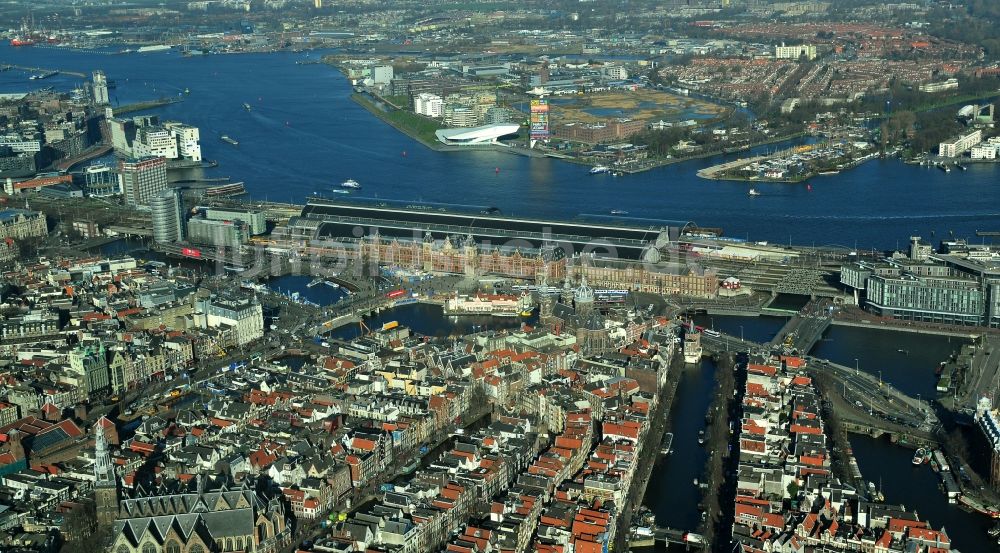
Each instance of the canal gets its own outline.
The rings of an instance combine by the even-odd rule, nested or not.
[[[673,454],[658,457],[644,496],[643,504],[656,515],[656,525],[687,531],[697,531],[701,521],[701,511],[699,507],[702,492],[694,483],[695,479],[701,481],[708,456],[705,448],[698,443],[698,433],[705,429],[705,416],[712,402],[717,367],[713,360],[705,358],[699,367],[687,366],[683,369],[673,403],[670,407],[671,419],[670,431],[675,434],[672,444]]]
[[[533,324],[537,322],[537,315],[530,318],[479,316],[445,316],[441,305],[412,303],[385,310],[371,317],[365,317],[365,325],[371,329],[376,329],[389,322],[395,321],[421,335],[436,337],[446,337],[493,330],[517,330],[521,328],[522,323]],[[332,337],[344,340],[350,340],[358,337],[363,333],[359,325],[348,325],[331,332]]]
[[[911,462],[913,451],[892,444],[885,440],[851,435],[850,441],[861,472],[866,478],[881,486],[887,503],[905,505],[908,509],[917,513],[920,519],[928,521],[934,529],[945,529],[952,542],[952,547],[966,553],[978,553],[998,550],[997,545],[986,532],[994,523],[983,515],[967,512],[954,505],[948,504],[946,497],[938,488],[939,479],[928,465],[913,466]]]
[[[786,317],[774,316],[761,316],[757,317],[735,316],[707,315],[702,314],[694,317],[695,324],[710,329],[758,343],[766,343],[773,339],[788,320]]]

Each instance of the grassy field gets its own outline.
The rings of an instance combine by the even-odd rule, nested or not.
[[[578,96],[560,98],[549,103],[555,121],[592,123],[618,117],[655,121],[660,120],[683,120],[697,114],[700,118],[722,116],[728,108],[708,102],[652,89],[641,89],[636,91],[610,91]],[[588,110],[601,110],[600,114],[588,112]]]
[[[353,94],[352,98],[375,115],[402,132],[432,148],[440,146],[434,132],[444,127],[440,123],[432,119],[404,110],[395,110],[391,108],[377,105],[369,98],[360,94]]]

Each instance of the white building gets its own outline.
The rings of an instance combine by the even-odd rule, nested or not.
[[[462,105],[458,105],[449,103],[444,106],[444,121],[447,126],[452,127],[474,127],[478,125],[480,121],[474,109],[470,107]]]
[[[982,130],[976,130],[968,134],[961,136],[954,140],[949,142],[943,142],[939,144],[939,155],[942,157],[949,157],[951,158],[958,157],[975,146],[982,142]]]
[[[628,78],[628,72],[625,67],[621,66],[606,66],[604,69],[604,74],[609,78],[615,80],[624,80]]]
[[[237,345],[244,345],[253,341],[263,338],[264,323],[261,304],[257,301],[256,297],[249,296],[247,297],[234,297],[216,298],[210,301],[206,310],[206,323],[208,327],[230,327]]]
[[[957,78],[950,78],[941,82],[926,83],[919,85],[918,89],[922,92],[929,93],[941,92],[944,91],[958,89],[959,85]]]
[[[498,124],[472,128],[442,129],[435,132],[436,136],[442,143],[450,145],[466,145],[495,143],[501,137],[517,133],[519,129],[519,124]]]
[[[376,65],[371,68],[371,78],[375,86],[383,85],[388,85],[394,77],[393,67],[390,65]]]
[[[817,54],[815,45],[807,45],[787,46],[783,44],[775,47],[775,59],[798,59],[803,56],[810,60],[816,59]]]
[[[202,161],[202,155],[200,145],[200,130],[196,127],[177,122],[172,121],[164,123],[164,127],[173,135],[177,145],[177,150],[180,157],[187,160],[194,161]]]
[[[442,117],[444,108],[443,99],[437,95],[429,93],[419,93],[414,99],[414,109],[415,113],[429,117],[436,118]]]
[[[997,158],[997,146],[989,144],[980,144],[971,148],[971,158],[975,160],[992,160]]]
[[[178,149],[177,142],[172,133],[164,128],[148,127],[138,129],[132,150],[134,157],[162,157],[168,159],[178,159]]]
[[[10,147],[14,153],[38,153],[41,149],[41,140],[24,139],[17,135],[0,135],[0,147]]]

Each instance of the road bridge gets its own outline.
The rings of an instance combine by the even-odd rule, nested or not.
[[[791,352],[801,354],[807,354],[821,338],[823,334],[830,326],[832,320],[831,315],[827,314],[810,314],[806,315],[798,314],[791,318],[769,343],[769,347],[776,348],[781,347]]]
[[[658,543],[668,545],[682,545],[689,551],[701,551],[707,549],[708,545],[701,535],[676,529],[665,527],[654,526],[648,531],[651,533],[633,534],[628,541],[628,545],[632,548],[645,547],[653,547]]]
[[[155,249],[170,255],[191,259],[213,261],[223,263],[230,266],[240,268],[245,268],[247,261],[239,250],[230,249],[219,247],[209,247],[189,246],[178,244],[155,244]]]
[[[932,409],[926,401],[910,397],[877,377],[856,367],[849,367],[809,356],[803,356],[808,361],[807,370],[815,378],[829,378],[836,384],[836,390],[853,411],[868,413],[869,418],[857,419],[862,423],[897,431],[906,428],[932,433],[939,423]],[[722,333],[715,335],[703,334],[701,342],[706,352],[747,351],[764,354],[774,350],[770,345],[748,341]]]
[[[129,237],[133,236],[148,237],[152,237],[152,229],[147,227],[143,227],[124,225],[111,225],[107,227],[108,231]]]

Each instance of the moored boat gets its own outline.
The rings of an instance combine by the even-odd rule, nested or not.
[[[925,457],[927,457],[927,453],[925,449],[921,447],[917,449],[911,461],[914,466],[922,465],[925,461]]]
[[[672,432],[666,432],[664,435],[661,443],[660,452],[663,455],[669,455],[672,451],[672,442],[674,436]]]

